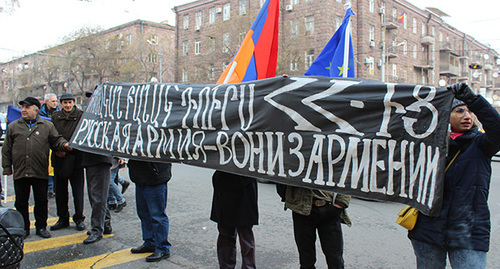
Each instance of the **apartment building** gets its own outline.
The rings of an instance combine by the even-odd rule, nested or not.
[[[498,106],[500,93],[499,82],[494,82],[498,75],[500,61],[498,53],[470,36],[443,22],[446,12],[432,8],[423,10],[404,0],[352,0],[350,4],[355,16],[351,16],[352,36],[356,66],[356,77],[387,82],[443,86],[462,81],[466,82]],[[175,81],[185,83],[215,83],[218,78],[237,50],[246,32],[250,27],[265,0],[199,0],[177,6],[173,9],[177,16],[176,27],[176,64]],[[340,25],[345,12],[343,0],[286,0],[280,2],[280,30],[277,74],[302,75],[318,55]],[[470,69],[470,65],[481,66],[481,69]]]
[[[7,62],[0,65],[0,111],[4,111],[7,105],[11,104],[16,105],[18,101],[28,96],[34,96],[43,101],[44,93],[55,92],[58,96],[64,92],[69,92],[75,95],[77,104],[81,104],[85,98],[81,99],[85,91],[92,90],[95,86],[104,82],[149,82],[153,76],[164,82],[174,82],[175,42],[175,27],[164,23],[157,23],[141,20],[137,20],[102,31],[86,32],[81,37],[77,35],[72,41]]]

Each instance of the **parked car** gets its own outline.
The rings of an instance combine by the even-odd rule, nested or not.
[[[6,113],[0,113],[0,143],[3,144],[3,142],[5,135],[7,127],[7,117]]]

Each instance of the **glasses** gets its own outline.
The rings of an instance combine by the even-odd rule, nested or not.
[[[464,112],[469,112],[467,113],[472,114],[474,113],[472,112],[467,108],[458,108],[454,110],[455,113],[463,115],[466,113]]]

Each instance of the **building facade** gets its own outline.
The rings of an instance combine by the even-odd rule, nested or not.
[[[356,77],[387,82],[439,86],[444,86],[462,81],[466,82],[496,105],[500,106],[500,83],[494,81],[498,76],[499,56],[497,52],[444,22],[445,13],[437,9],[430,8],[423,10],[404,0],[352,0],[350,4],[355,15],[351,17],[352,37],[356,67]],[[175,81],[185,83],[215,83],[222,72],[234,55],[265,0],[200,0],[178,6],[173,9],[176,14],[176,66]],[[277,74],[303,75],[341,24],[345,13],[345,0],[286,0],[280,2],[280,31]],[[470,69],[471,65],[480,66],[482,69]]]
[[[149,82],[153,76],[164,82],[174,82],[175,42],[175,27],[167,24],[137,20],[103,31],[86,31],[74,37],[69,42],[10,61],[0,65],[0,111],[5,111],[8,104],[15,105],[27,96],[33,96],[43,101],[45,93],[55,93],[59,96],[64,92],[71,92],[77,99],[77,104],[82,104],[82,97],[86,91],[92,90],[95,86],[104,82]]]

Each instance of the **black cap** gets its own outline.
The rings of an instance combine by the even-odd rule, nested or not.
[[[26,97],[26,98],[18,103],[21,105],[25,104],[29,106],[34,105],[36,105],[38,108],[39,110],[41,107],[41,105],[39,100],[33,97]]]
[[[466,105],[464,102],[455,98],[454,97],[452,104],[452,108],[451,108],[452,110],[459,106]]]
[[[72,94],[70,93],[63,93],[60,98],[60,101],[67,100],[74,100],[74,101],[76,100]]]
[[[91,97],[94,91],[86,91],[85,94],[86,97]]]

